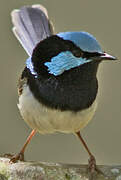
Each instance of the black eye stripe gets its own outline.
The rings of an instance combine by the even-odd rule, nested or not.
[[[80,58],[80,57],[88,59],[98,57],[104,54],[102,53],[94,52],[90,52],[84,51],[73,42],[69,40],[64,40],[63,38],[63,41],[65,41],[67,45],[67,49],[76,57]]]
[[[88,59],[92,58],[99,57],[103,54],[102,53],[94,52],[89,52],[83,51],[83,56],[81,57]]]

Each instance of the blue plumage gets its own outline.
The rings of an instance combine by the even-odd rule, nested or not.
[[[57,76],[63,73],[63,72],[79,66],[89,62],[93,60],[90,59],[82,58],[75,57],[70,51],[65,51],[67,52],[62,52],[60,53],[56,56],[52,58],[51,57],[51,62],[46,62],[44,63],[47,68],[49,73],[54,75]],[[73,42],[73,43],[84,51],[91,52],[97,52],[102,53],[102,50],[99,44],[95,38],[90,34],[86,32],[62,32],[56,35],[66,40],[69,40]],[[31,58],[28,58],[26,62],[27,68],[29,68],[32,74],[36,76],[37,75],[35,71],[34,72],[33,64]],[[41,59],[40,60],[41,62]]]
[[[29,70],[30,70],[31,74],[33,74],[36,78],[37,76],[37,74],[34,70],[34,68],[31,57],[29,57],[26,61],[26,65]]]
[[[98,89],[97,71],[99,65],[102,60],[115,60],[115,57],[103,52],[97,40],[90,34],[86,32],[63,32],[56,35],[53,34],[53,28],[49,20],[46,9],[40,5],[35,5],[31,6],[23,7],[19,10],[12,11],[12,21],[14,25],[13,31],[30,57],[26,60],[26,66],[22,73],[18,86],[19,100],[18,107],[23,118],[33,130],[19,153],[10,160],[10,162],[15,162],[22,159],[26,146],[37,131],[43,134],[48,133],[60,132],[76,134],[82,142],[90,157],[88,167],[90,177],[93,177],[93,173],[100,171],[96,166],[96,161],[94,155],[90,151],[80,134],[80,130],[86,126],[93,116],[97,107],[96,100]],[[63,74],[56,78],[53,76],[57,76]],[[63,73],[64,71],[68,71],[67,73]]]
[[[58,34],[57,35],[65,40],[71,40],[73,42],[84,51],[91,52],[97,52],[102,53],[102,50],[98,42],[95,37],[90,34],[86,32],[62,32]]]
[[[51,59],[51,62],[48,62],[44,63],[48,68],[49,73],[54,75],[56,76],[62,74],[64,71],[69,70],[75,67],[77,67],[83,64],[91,61],[91,59],[88,59],[88,60],[85,58],[78,58],[74,56],[71,52],[67,51],[65,52],[63,52],[59,54]]]
[[[51,59],[51,62],[46,62],[45,64],[48,68],[49,73],[54,75],[56,76],[62,74],[64,71],[69,70],[75,67],[77,67],[84,64],[89,62],[93,60],[89,59],[83,58],[78,58],[74,56],[71,52],[67,51],[59,54]],[[86,32],[64,32],[57,34],[57,35],[65,40],[70,40],[74,43],[84,51],[91,52],[97,52],[102,53],[101,47],[100,46],[96,39],[90,34]]]

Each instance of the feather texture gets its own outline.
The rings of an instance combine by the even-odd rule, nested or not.
[[[87,32],[79,31],[81,32],[61,32],[57,34],[57,35],[65,40],[70,40],[74,43],[84,51],[91,52],[96,52],[101,53],[103,52],[100,45],[94,36]]]
[[[70,133],[74,133],[79,131],[87,125],[92,118],[96,110],[97,105],[96,101],[88,108],[79,112],[75,113],[71,111],[66,111],[62,112],[58,110],[52,109],[45,106],[44,106],[35,99],[28,86],[24,84],[23,88],[23,92],[21,96],[19,98],[19,102],[18,107],[20,111],[23,118],[26,122],[32,129],[36,129],[39,133],[44,134],[54,133],[57,132]]]
[[[88,60],[85,58],[76,58],[71,52],[67,51],[65,52],[63,52],[59,54],[51,59],[51,62],[46,62],[45,64],[48,68],[49,73],[54,75],[56,76],[62,74],[63,72],[79,66],[89,62],[93,60],[89,59]]]
[[[53,28],[48,18],[47,10],[41,5],[34,5],[32,6],[27,6],[23,7],[19,10],[15,10],[11,13],[13,25],[14,25],[13,30],[13,31],[15,35],[22,45],[30,57],[32,54],[33,50],[38,42],[39,42],[49,36],[53,33]]]

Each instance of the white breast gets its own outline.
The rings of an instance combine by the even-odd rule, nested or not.
[[[29,126],[33,129],[35,129],[42,134],[49,133],[60,132],[69,133],[73,133],[77,132],[81,129],[85,127],[92,118],[95,112],[97,106],[96,101],[93,103],[91,107],[87,109],[76,113],[69,111],[61,111],[48,108],[47,108],[41,104],[35,99],[30,90],[28,86],[24,85],[23,91],[20,97],[19,98],[19,102],[18,107],[23,118]]]

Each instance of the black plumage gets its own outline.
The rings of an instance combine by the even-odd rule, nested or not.
[[[86,51],[85,53],[71,41],[66,41],[61,38],[57,36],[51,36],[51,37],[44,40],[39,43],[33,51],[32,60],[34,67],[34,69],[37,73],[37,77],[34,76],[27,67],[24,70],[22,74],[22,79],[27,77],[27,83],[29,86],[31,91],[36,99],[44,105],[45,105],[50,108],[58,109],[62,111],[69,110],[76,112],[87,108],[91,106],[94,101],[96,97],[98,88],[98,84],[96,76],[98,66],[100,62],[101,61],[93,61],[71,69],[58,76],[54,76],[54,75],[48,73],[47,67],[43,64],[47,61],[50,61],[52,57],[56,56],[60,53],[68,50],[69,51],[76,55],[76,53],[80,54],[80,56],[86,56]]]
[[[98,88],[98,83],[96,75],[99,64],[103,60],[115,60],[115,57],[103,52],[98,42],[91,34],[84,32],[63,32],[53,36],[53,27],[50,21],[49,21],[46,9],[40,5],[34,5],[30,7],[23,7],[17,11],[15,9],[12,13],[12,19],[14,26],[13,31],[15,35],[19,40],[29,56],[26,62],[26,66],[19,81],[18,94],[19,92],[19,100],[18,107],[23,118],[26,122],[33,130],[22,148],[18,154],[12,157],[11,162],[14,162],[24,156],[24,152],[27,145],[37,131],[42,134],[59,132],[70,133],[75,133],[79,138],[90,156],[88,168],[91,173],[98,170],[96,166],[96,161],[94,156],[83,139],[80,134],[80,130],[84,128],[92,118],[95,112],[97,106],[96,99]],[[57,62],[59,53],[66,54],[66,50],[70,52],[68,53],[75,57],[73,63],[77,65],[70,64],[71,58],[62,59],[65,56],[61,56]],[[60,73],[57,68],[57,74],[53,71],[49,71],[52,66],[60,68]],[[66,64],[60,63],[61,59],[69,63]],[[80,58],[81,63],[77,64],[77,58]],[[55,59],[56,59],[56,64],[52,64]],[[50,67],[46,63],[51,63]],[[65,68],[65,64],[69,66]]]

